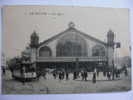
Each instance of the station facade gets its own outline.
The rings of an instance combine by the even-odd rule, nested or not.
[[[107,33],[107,42],[100,40],[85,33],[78,30],[73,22],[71,22],[68,24],[68,28],[60,33],[48,39],[43,41],[44,42],[39,42],[39,37],[35,31],[32,33],[31,37],[30,46],[31,50],[30,55],[31,62],[34,62],[36,67],[36,68],[41,69],[46,68],[63,69],[67,71],[79,71],[84,70],[91,71],[95,68],[99,69],[100,70],[104,70],[107,68],[111,68],[113,65],[114,61],[114,34],[110,29]]]

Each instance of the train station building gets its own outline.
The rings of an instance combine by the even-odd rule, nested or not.
[[[49,68],[62,69],[66,70],[71,71],[75,70],[78,71],[84,70],[91,71],[95,68],[100,69],[98,70],[103,70],[107,68],[111,68],[113,66],[114,62],[114,33],[110,30],[108,31],[106,36],[107,40],[106,42],[102,40],[100,40],[87,34],[83,32],[78,30],[73,22],[71,22],[68,24],[68,28],[60,33],[48,39],[43,41],[44,42],[39,42],[39,37],[35,31],[33,32],[31,36],[30,47],[31,48],[30,57],[31,61],[35,63],[36,68],[40,69],[45,68]]]

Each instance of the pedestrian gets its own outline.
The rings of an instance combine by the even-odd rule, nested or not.
[[[118,70],[117,74],[118,72],[118,78],[120,78],[120,73],[121,73],[119,69]]]
[[[6,72],[5,68],[2,68],[3,75],[7,74],[6,73]]]
[[[63,76],[61,74],[63,73],[59,72],[59,80],[63,79],[62,78],[61,76]]]
[[[84,80],[87,81],[87,72],[85,70],[84,75]]]
[[[116,78],[118,78],[118,74],[116,70],[114,73]]]
[[[111,80],[111,72],[107,72],[107,76],[108,80]]]
[[[79,72],[76,72],[76,80],[79,76]]]
[[[69,74],[70,73],[66,72],[66,80],[69,80]]]
[[[64,78],[64,72],[62,72],[61,77],[62,81]]]
[[[126,77],[127,75],[128,77],[128,72],[126,68],[124,72]]]
[[[56,73],[54,71],[53,74],[54,79],[56,79]]]
[[[92,81],[95,85],[96,82],[96,72],[93,72],[93,76]]]
[[[76,72],[74,72],[73,75],[73,80],[77,79],[76,78]]]
[[[48,79],[46,77],[46,72],[43,72],[42,75],[44,79]]]
[[[41,76],[41,73],[39,71],[37,74],[37,78],[38,82]]]
[[[83,81],[84,79],[84,72],[82,70],[81,75]]]

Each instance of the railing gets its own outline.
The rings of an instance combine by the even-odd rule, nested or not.
[[[81,61],[107,61],[107,58],[105,57],[38,57],[37,60],[39,62],[69,62],[78,61],[76,60]]]

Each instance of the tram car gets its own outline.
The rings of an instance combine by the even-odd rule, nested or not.
[[[32,63],[28,61],[23,61],[25,62],[17,63],[16,63],[15,67],[12,73],[12,77],[17,80],[22,81],[31,81],[36,79],[37,77],[36,71],[34,67],[33,68],[33,63]]]

